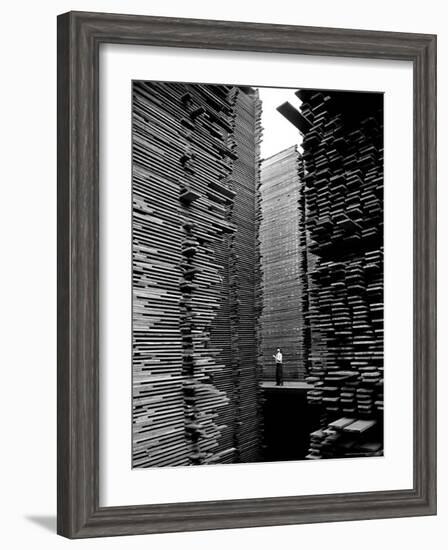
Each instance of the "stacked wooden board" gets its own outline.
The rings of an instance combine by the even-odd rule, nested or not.
[[[321,429],[311,435],[309,458],[362,455],[367,447],[376,455],[382,452],[383,394],[383,98],[381,94],[302,90],[296,93],[303,103],[299,112],[287,103],[278,108],[303,134],[303,179],[305,183],[305,201],[310,339],[309,372],[307,380],[313,387],[308,393],[309,403],[321,409]],[[357,431],[339,427],[338,422],[348,418],[352,423],[363,422],[362,439]]]
[[[307,459],[335,458],[349,458],[375,456],[381,456],[383,453],[383,433],[381,423],[374,419],[362,420],[345,417],[341,417],[334,421],[328,423],[328,425],[315,431],[310,434],[310,447]]]
[[[262,161],[260,193],[261,206],[260,237],[263,303],[261,318],[262,335],[263,379],[275,379],[275,362],[273,357],[278,347],[282,350],[284,379],[303,380],[306,374],[307,349],[305,343],[305,321],[306,277],[304,228],[303,185],[299,176],[300,158],[295,145]]]
[[[258,375],[256,346],[253,337],[249,347],[249,336],[256,333],[255,317],[254,266],[249,270],[250,255],[256,255],[254,224],[245,225],[247,220],[254,219],[258,147],[255,129],[259,115],[259,101],[255,95],[231,86],[146,82],[133,83],[133,467],[198,464],[235,461],[239,457],[256,456],[259,437],[257,426]],[[241,415],[241,408],[245,408],[249,430],[237,425]],[[235,138],[239,131],[239,140],[245,133],[248,141],[240,147]],[[251,109],[252,121],[244,120],[245,109]],[[239,302],[242,295],[247,303],[242,307]]]
[[[233,278],[232,282],[234,291],[235,303],[234,327],[232,340],[237,348],[236,358],[239,363],[234,365],[236,369],[235,394],[238,400],[234,406],[236,425],[234,431],[235,444],[237,451],[236,462],[251,462],[259,459],[262,426],[261,409],[261,366],[258,360],[257,335],[257,289],[259,273],[256,247],[257,229],[256,225],[255,196],[260,177],[259,160],[259,144],[261,137],[261,105],[257,92],[250,89],[238,90],[235,106],[235,128],[234,133],[236,157],[231,177],[236,196],[232,212],[232,222],[238,227],[234,237],[232,253]]]

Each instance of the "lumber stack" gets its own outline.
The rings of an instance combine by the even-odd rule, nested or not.
[[[309,392],[309,402],[320,405],[323,411],[322,419],[326,436],[321,448],[311,445],[310,457],[363,456],[382,453],[383,391],[383,135],[382,98],[381,94],[315,93],[303,91],[298,94],[303,103],[301,113],[310,125],[303,142],[304,155],[307,228],[310,238],[309,252],[315,255],[314,268],[309,271],[309,291],[311,342],[309,382],[315,387]],[[355,421],[340,429],[341,417]]]
[[[256,348],[247,349],[246,340],[250,331],[255,332],[254,316],[240,309],[238,296],[253,284],[254,269],[246,283],[247,265],[241,263],[239,254],[255,253],[254,229],[238,232],[243,216],[255,216],[255,171],[238,179],[232,176],[237,158],[236,124],[241,91],[230,86],[135,82],[133,86],[133,440],[133,467],[198,464],[235,461],[238,454],[258,445],[258,432],[254,430],[251,437],[235,437],[236,419],[241,413],[234,408],[246,403],[249,395],[256,404]],[[249,378],[251,390],[246,394],[239,389],[240,379]],[[256,142],[252,129],[252,142],[246,146],[256,158]],[[234,337],[241,327],[243,340],[241,350]],[[245,308],[254,308],[255,295]],[[243,365],[249,374],[241,373],[238,365]],[[254,406],[249,413],[250,418],[256,414]],[[252,193],[252,210],[248,207]],[[245,284],[239,281],[240,271]],[[248,103],[256,104],[253,96]]]
[[[236,88],[234,140],[236,144],[235,151],[237,157],[234,162],[231,178],[236,195],[232,211],[232,221],[238,229],[234,235],[231,250],[231,284],[234,312],[234,322],[232,339],[235,349],[233,365],[234,375],[234,407],[236,424],[234,430],[235,446],[237,450],[236,462],[255,462],[259,457],[259,444],[262,430],[260,410],[261,394],[260,380],[261,376],[257,345],[257,296],[256,292],[259,274],[256,255],[256,225],[255,194],[259,179],[259,144],[261,137],[261,104],[256,91],[249,89],[243,90]]]
[[[310,434],[310,447],[307,459],[337,458],[349,458],[373,456],[381,456],[383,453],[383,435],[382,426],[376,419],[362,420],[346,417],[342,417],[334,421],[329,422],[327,426],[319,429]]]
[[[306,244],[304,240],[304,220],[303,185],[299,175],[300,167],[300,157],[295,145],[262,161],[260,190],[262,215],[260,225],[263,307],[261,315],[262,336],[263,378],[268,379],[275,379],[275,361],[272,357],[278,347],[282,349],[284,378],[302,380],[306,374],[305,315],[306,285]]]
[[[311,435],[309,458],[340,456],[355,456],[359,447],[354,430],[339,427],[338,422],[348,418],[354,426],[368,426],[369,444],[374,454],[382,451],[383,378],[383,115],[381,94],[301,90],[296,94],[303,101],[300,111],[291,111],[291,105],[280,107],[284,114],[303,134],[303,178],[305,182],[305,197],[308,262],[308,285],[310,340],[309,373],[307,380],[313,387],[308,393],[309,403],[321,408],[321,429]]]

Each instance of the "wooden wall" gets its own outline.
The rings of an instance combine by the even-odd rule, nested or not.
[[[262,161],[261,168],[261,184],[260,188],[261,200],[260,244],[263,300],[263,307],[261,316],[263,375],[263,379],[275,379],[275,363],[272,357],[278,347],[283,352],[283,367],[285,380],[303,380],[306,375],[306,361],[304,300],[306,296],[306,274],[304,262],[305,253],[303,195],[303,185],[299,176],[300,158],[295,145]]]

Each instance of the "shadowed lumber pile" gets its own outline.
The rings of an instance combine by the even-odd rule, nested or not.
[[[377,426],[382,426],[383,392],[383,100],[382,94],[300,90],[297,94],[302,103],[299,115],[292,113],[291,107],[282,106],[283,113],[303,134],[303,178],[305,183],[306,226],[307,232],[310,341],[309,374],[307,381],[314,386],[308,393],[309,403],[321,408],[321,424],[324,431],[311,434],[310,457],[340,456],[339,451],[332,451],[340,437],[330,423],[345,415],[355,420],[374,421]],[[316,451],[322,444],[326,453]],[[346,456],[352,456],[347,449]]]

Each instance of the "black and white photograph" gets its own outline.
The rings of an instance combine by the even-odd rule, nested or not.
[[[132,81],[132,286],[133,468],[368,457],[383,455],[383,93],[168,82]]]
[[[437,185],[437,175],[448,181],[447,135],[448,37],[444,4],[433,0],[413,6],[381,0],[368,4],[353,0],[310,2],[209,2],[113,0],[43,2],[20,0],[3,5],[2,130],[5,137],[2,160],[2,380],[2,548],[35,550],[159,550],[388,550],[395,540],[407,550],[446,550],[448,507],[448,439],[444,418],[448,417],[447,385],[448,277],[448,185]]]

